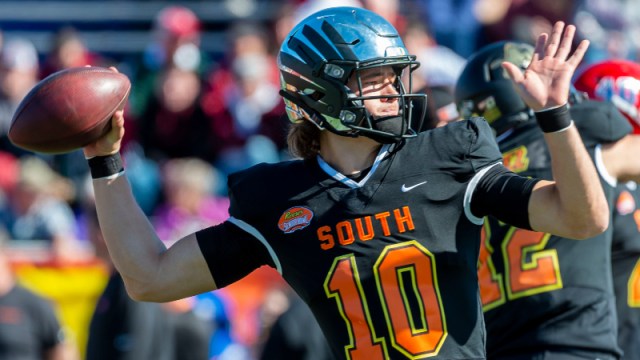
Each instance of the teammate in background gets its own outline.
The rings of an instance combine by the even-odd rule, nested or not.
[[[65,343],[63,331],[58,318],[51,302],[18,284],[13,271],[9,263],[6,244],[8,235],[0,229],[0,359],[49,360],[77,360],[77,355],[70,344]]]
[[[617,185],[614,200],[612,222],[613,233],[612,248],[612,271],[618,323],[618,343],[623,351],[625,359],[640,359],[640,289],[640,193],[635,182],[628,182]],[[591,65],[582,71],[573,83],[578,91],[585,92],[590,99],[612,102],[627,119],[633,128],[633,134],[640,134],[640,64],[625,60],[608,60]]]
[[[113,266],[106,247],[95,212],[91,213],[89,208],[87,216],[89,239],[94,247],[98,258],[103,260],[109,272],[109,279],[104,290],[98,299],[90,321],[85,360],[129,360],[146,359],[173,360],[175,349],[174,342],[172,337],[173,333],[168,314],[160,304],[133,301],[128,295],[121,276]]]
[[[551,35],[542,34],[526,76],[513,64],[504,64],[529,106],[535,110],[554,158],[554,182],[517,176],[504,168],[490,128],[483,119],[476,118],[417,134],[409,125],[414,100],[425,96],[411,93],[411,82],[403,83],[402,71],[412,72],[419,65],[406,49],[395,28],[380,16],[360,8],[339,7],[322,10],[302,20],[284,41],[279,54],[282,91],[293,126],[289,135],[290,150],[303,159],[273,164],[262,164],[229,176],[230,217],[225,223],[192,233],[166,249],[134,200],[118,154],[125,127],[122,111],[113,116],[111,133],[84,148],[92,173],[97,211],[109,251],[133,298],[142,301],[170,301],[229,285],[265,264],[276,269],[312,309],[337,359],[390,359],[430,357],[436,359],[485,359],[485,333],[478,293],[476,269],[482,219],[488,214],[520,227],[578,238],[592,237],[607,228],[609,218],[607,204],[594,167],[568,114],[567,105],[571,77],[589,44],[585,40],[570,54],[575,27],[557,23]]]
[[[286,311],[279,316],[270,329],[264,344],[260,350],[258,358],[261,360],[275,360],[286,359],[309,360],[333,360],[331,349],[317,322],[309,308],[296,294],[290,297],[290,303]]]
[[[574,241],[572,236],[556,236],[540,230],[536,232],[507,225],[495,217],[489,217],[486,222],[478,269],[482,302],[487,329],[487,356],[492,359],[614,359],[622,355],[616,341],[616,319],[612,289],[610,249],[611,245],[611,228],[602,234],[583,241]],[[557,156],[544,144],[544,134],[536,125],[531,108],[516,95],[516,89],[499,65],[504,60],[524,68],[537,61],[537,55],[532,46],[518,42],[499,42],[483,47],[471,57],[457,82],[455,97],[461,113],[482,115],[494,129],[505,166],[519,175],[560,181],[552,170],[558,161]],[[640,152],[640,139],[630,134],[630,126],[612,104],[585,100],[572,103],[570,111],[584,143],[597,168],[602,185],[611,208],[616,183],[640,178],[640,166],[627,158],[629,154]],[[568,179],[570,185],[576,179]]]

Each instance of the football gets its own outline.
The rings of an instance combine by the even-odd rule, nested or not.
[[[78,67],[62,70],[50,75],[35,85],[19,104],[13,116],[8,134],[9,140],[18,147],[34,152],[50,154],[66,153],[83,147],[99,138],[110,130],[110,120],[114,112],[124,107],[130,92],[131,84],[127,76],[104,67]]]

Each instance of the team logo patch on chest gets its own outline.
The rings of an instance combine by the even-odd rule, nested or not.
[[[309,225],[314,215],[312,211],[308,208],[304,207],[292,207],[285,211],[281,216],[278,222],[278,227],[286,234],[291,233],[295,231],[303,229]]]

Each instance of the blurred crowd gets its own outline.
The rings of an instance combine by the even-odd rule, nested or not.
[[[51,34],[50,51],[40,54],[29,40],[0,32],[0,240],[16,278],[28,283],[34,266],[62,269],[98,266],[97,286],[86,286],[87,313],[61,343],[69,344],[63,358],[118,359],[117,354],[138,351],[131,359],[267,359],[278,352],[266,344],[276,319],[298,301],[276,274],[266,270],[230,287],[183,301],[162,305],[131,303],[103,245],[93,203],[88,168],[81,151],[56,155],[34,154],[13,146],[7,136],[13,113],[24,95],[40,80],[62,69],[80,66],[115,66],[131,78],[133,86],[126,110],[126,143],[123,155],[135,196],[166,245],[195,230],[222,222],[227,216],[226,175],[261,162],[275,162],[289,158],[286,146],[287,121],[280,95],[276,55],[280,42],[297,21],[323,7],[350,5],[366,7],[384,16],[400,30],[406,45],[422,64],[413,91],[428,93],[427,128],[458,118],[451,91],[468,55],[487,43],[508,39],[532,42],[540,32],[548,32],[557,19],[578,25],[580,40],[586,38],[593,42],[583,64],[610,58],[640,59],[640,7],[630,0],[451,0],[283,0],[277,17],[268,22],[232,21],[226,33],[226,53],[220,58],[201,50],[201,33],[205,25],[191,9],[178,5],[167,6],[155,16],[148,45],[135,59],[113,59],[93,51],[76,28],[66,26]],[[62,331],[73,316],[59,320]],[[161,356],[144,350],[165,348]],[[38,293],[37,279],[31,289]]]

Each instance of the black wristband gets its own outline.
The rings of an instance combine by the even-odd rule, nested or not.
[[[90,170],[92,179],[96,179],[105,178],[113,176],[123,172],[124,169],[121,157],[119,153],[114,154],[105,156],[96,156],[88,159],[88,163]]]
[[[572,121],[569,109],[568,104],[567,104],[554,108],[534,113],[538,124],[542,131],[546,133],[550,133],[562,131],[568,128],[572,123]]]

